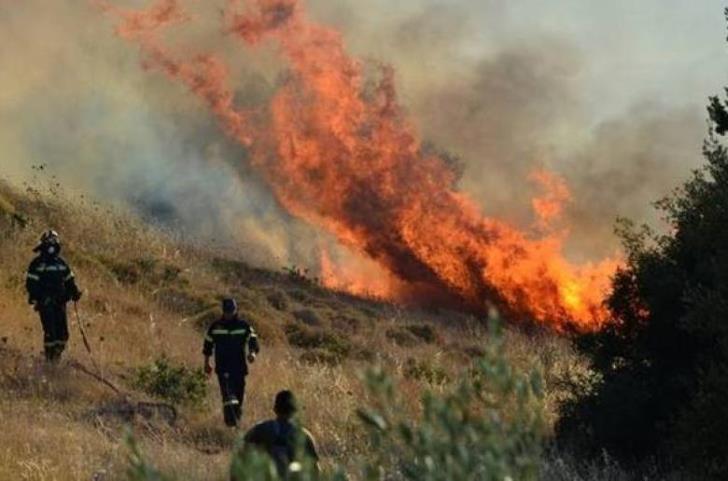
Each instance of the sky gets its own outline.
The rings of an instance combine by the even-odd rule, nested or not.
[[[708,95],[713,95],[724,85],[728,72],[728,62],[726,56],[726,24],[722,13],[727,3],[717,0],[614,0],[607,2],[588,0],[531,1],[510,2],[506,30],[526,31],[530,25],[569,39],[577,45],[589,59],[582,81],[593,108],[598,114],[611,115],[646,97],[661,102],[669,103],[686,101],[702,105]]]
[[[358,22],[364,25],[350,35],[352,44],[362,43],[369,54],[385,56],[397,49],[397,45],[385,45],[392,38],[380,36],[381,28],[400,23],[430,11],[439,16],[429,26],[451,42],[448,54],[454,61],[467,62],[495,52],[504,45],[526,42],[535,37],[559,38],[583,55],[584,61],[578,78],[595,119],[614,115],[647,98],[666,103],[688,102],[703,105],[707,97],[721,89],[728,74],[728,62],[726,44],[726,24],[723,12],[728,5],[724,0],[523,0],[405,0],[396,7],[384,6],[391,2],[380,0],[361,2],[350,0],[315,0],[314,4],[331,13],[331,3],[340,4],[333,10],[339,21],[348,26]],[[430,64],[434,59],[426,57],[431,44],[424,44],[421,57],[411,60]],[[338,20],[333,15],[322,14],[323,18]]]

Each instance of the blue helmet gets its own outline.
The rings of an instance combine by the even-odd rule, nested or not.
[[[238,308],[236,301],[232,298],[225,298],[222,302],[222,309],[224,313],[236,313]]]

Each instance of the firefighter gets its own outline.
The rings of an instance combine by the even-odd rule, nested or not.
[[[214,351],[215,361],[214,370],[218,378],[223,404],[223,412],[225,424],[230,427],[237,427],[238,423],[241,418],[249,363],[255,362],[256,356],[260,350],[257,336],[253,328],[245,321],[239,318],[235,299],[223,299],[222,306],[223,315],[221,319],[213,323],[208,330],[205,339],[203,348],[205,373],[209,376],[214,371],[209,361]]]
[[[257,449],[270,456],[276,467],[281,479],[295,479],[295,474],[301,472],[304,463],[310,463],[309,467],[316,476],[320,473],[319,458],[313,437],[309,431],[297,424],[294,418],[298,408],[294,393],[285,389],[276,395],[274,403],[274,411],[276,418],[257,424],[246,433],[243,439],[244,443],[242,447],[243,451],[252,448]],[[233,480],[238,481],[235,477],[233,471]]]
[[[67,263],[60,257],[61,247],[60,237],[57,232],[50,230],[42,234],[39,245],[33,249],[38,255],[31,263],[27,271],[26,286],[29,302],[39,314],[44,334],[44,351],[46,360],[52,363],[57,363],[65,349],[69,337],[66,306],[69,301],[77,302],[83,294],[76,285],[73,271]]]

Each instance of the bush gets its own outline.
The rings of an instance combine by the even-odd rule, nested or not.
[[[184,366],[175,366],[165,357],[161,357],[150,365],[137,368],[133,374],[133,386],[155,397],[177,404],[200,405],[207,395],[207,379],[202,369],[190,369]]]
[[[266,298],[269,304],[275,309],[279,311],[286,311],[288,308],[288,299],[286,295],[282,292],[278,290],[275,290],[267,294]]]
[[[340,359],[346,358],[352,352],[352,346],[350,342],[342,337],[330,332],[315,328],[310,328],[297,324],[288,324],[285,329],[289,344],[296,347],[312,350],[323,350]]]
[[[309,326],[320,326],[322,323],[320,316],[312,309],[302,309],[293,312],[293,315],[296,320],[305,324]]]

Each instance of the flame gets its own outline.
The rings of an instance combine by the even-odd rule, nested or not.
[[[370,277],[353,275],[323,257],[324,281],[333,286],[395,298],[413,297],[454,304],[483,313],[496,304],[512,317],[532,319],[558,329],[596,330],[607,321],[607,312],[602,302],[619,261],[611,258],[596,264],[574,265],[563,257],[563,234],[529,235],[498,219],[485,217],[472,200],[455,188],[456,177],[443,159],[423,149],[418,134],[397,101],[393,68],[383,65],[376,84],[366,79],[362,62],[347,53],[340,32],[308,20],[301,0],[251,0],[244,5],[238,0],[230,0],[224,14],[225,30],[251,48],[263,42],[274,42],[289,68],[285,79],[269,105],[255,111],[240,111],[236,106],[226,63],[213,54],[187,55],[172,52],[160,41],[159,28],[191,20],[175,0],[162,0],[149,9],[138,11],[121,10],[102,2],[102,7],[122,19],[116,33],[142,46],[145,68],[155,68],[182,82],[208,105],[227,132],[250,150],[253,164],[267,181],[281,204],[291,213],[334,234],[342,244],[379,264],[398,285]],[[544,170],[532,177],[546,189],[546,194],[532,203],[541,223],[547,224],[557,219],[570,195],[564,182]]]
[[[549,230],[553,223],[561,218],[566,203],[572,200],[571,193],[564,179],[551,172],[542,169],[533,171],[530,176],[530,180],[539,185],[544,191],[543,195],[532,199],[532,207],[537,217],[537,223],[540,228],[544,230]]]
[[[343,263],[335,262],[327,250],[322,250],[320,263],[322,284],[333,290],[342,291],[361,296],[382,299],[390,299],[397,296],[397,292],[402,288],[397,281],[381,269],[379,265],[368,263],[364,260],[354,259]]]

